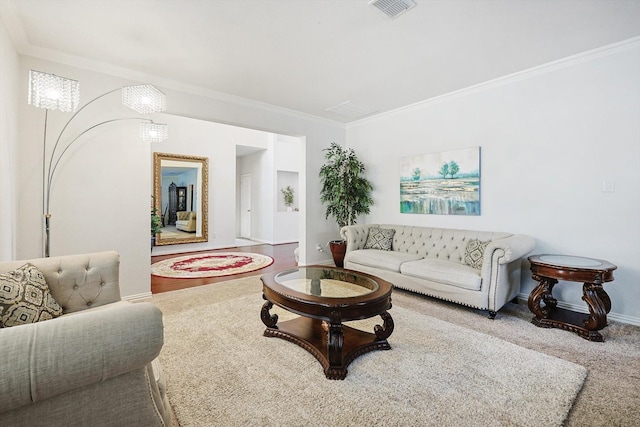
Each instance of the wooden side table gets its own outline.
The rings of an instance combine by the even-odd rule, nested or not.
[[[613,281],[613,272],[617,267],[607,261],[581,257],[561,255],[545,255],[528,256],[531,267],[533,279],[539,282],[530,295],[528,301],[528,307],[535,316],[532,320],[533,324],[539,327],[550,328],[558,328],[573,332],[590,341],[603,342],[603,338],[599,331],[607,325],[607,314],[611,309],[611,302],[609,297],[602,287],[603,283]],[[588,306],[589,314],[578,313],[568,310],[557,308],[557,301],[552,295],[552,289],[559,280],[578,282],[583,282],[583,295],[582,299]]]

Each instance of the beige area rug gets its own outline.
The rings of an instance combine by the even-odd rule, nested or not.
[[[174,278],[186,278],[217,277],[245,273],[258,270],[270,265],[274,262],[273,258],[263,254],[243,252],[213,252],[211,253],[205,253],[176,257],[157,262],[151,265],[151,274],[158,276]]]
[[[264,326],[259,315],[262,302],[258,277],[156,295],[153,300],[164,311],[165,343],[160,358],[168,378],[168,394],[177,418],[182,426],[430,426],[557,426],[562,425],[587,375],[586,368],[564,360],[515,345],[500,339],[422,314],[396,301],[390,312],[395,320],[395,329],[389,340],[393,350],[372,352],[357,359],[349,366],[349,372],[344,382],[325,379],[321,366],[312,355],[296,345],[280,339],[263,337]],[[380,318],[351,323],[361,329],[372,330]],[[235,285],[253,293],[242,296],[228,288]],[[292,316],[284,310],[275,310],[283,320]],[[475,312],[476,322],[492,322]]]

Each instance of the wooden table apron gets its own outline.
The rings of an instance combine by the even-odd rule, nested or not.
[[[532,291],[528,300],[528,307],[535,316],[531,322],[537,326],[548,328],[559,328],[573,332],[590,341],[603,342],[603,337],[598,331],[607,326],[607,315],[611,309],[611,301],[608,295],[602,287],[603,283],[613,281],[613,272],[617,267],[607,261],[583,258],[588,260],[597,261],[601,264],[598,268],[562,265],[545,262],[540,259],[548,255],[536,255],[528,258],[531,264],[532,278],[540,283]],[[582,299],[588,305],[589,315],[574,312],[557,308],[557,300],[551,295],[554,286],[560,280],[583,283],[583,294]],[[540,303],[544,301],[544,306]]]
[[[297,292],[275,282],[276,273],[262,276],[264,304],[261,311],[261,318],[266,327],[264,336],[283,338],[298,345],[311,353],[322,364],[327,379],[342,379],[346,377],[348,365],[359,356],[371,351],[392,349],[387,340],[394,328],[393,320],[387,311],[391,308],[391,296],[393,285],[376,277],[358,272],[357,274],[371,278],[378,283],[379,289],[367,294],[346,298],[332,298],[309,295]],[[373,333],[362,331],[342,324],[342,322],[369,318],[380,315],[384,325],[376,325]],[[274,304],[302,317],[278,323],[278,316],[269,312]]]

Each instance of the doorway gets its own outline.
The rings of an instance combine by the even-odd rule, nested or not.
[[[240,176],[240,237],[247,239],[251,239],[251,224],[252,220],[251,209],[251,174],[244,174]]]

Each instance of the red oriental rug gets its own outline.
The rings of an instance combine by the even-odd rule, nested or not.
[[[218,252],[184,256],[169,259],[158,262],[151,265],[151,274],[158,276],[176,278],[191,278],[216,277],[249,272],[261,269],[270,265],[274,262],[273,258],[262,254],[242,252]]]

